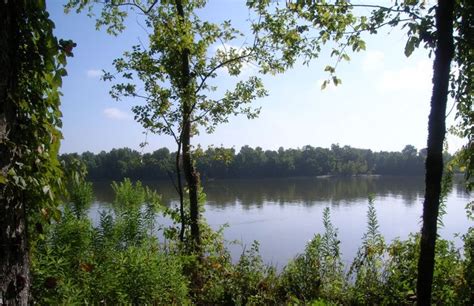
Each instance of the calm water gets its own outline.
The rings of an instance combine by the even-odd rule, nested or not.
[[[388,242],[397,237],[406,238],[410,232],[419,231],[424,191],[424,177],[385,177],[363,176],[361,177],[331,177],[284,179],[220,180],[205,182],[204,187],[207,197],[205,217],[210,225],[216,229],[225,224],[230,225],[224,232],[226,240],[238,240],[249,247],[253,240],[259,240],[261,253],[265,261],[281,267],[290,259],[304,250],[305,245],[315,234],[323,232],[322,221],[322,212],[325,207],[330,207],[333,222],[338,229],[344,261],[350,262],[355,254],[366,227],[367,198],[369,194],[375,194],[375,205],[380,226],[380,230]],[[457,246],[461,246],[460,239],[453,236],[457,233],[465,233],[471,224],[466,217],[465,206],[473,197],[467,194],[462,187],[461,180],[457,180],[452,191],[448,196],[446,214],[443,219],[444,227],[439,231],[443,237],[454,240]],[[91,210],[91,217],[97,220],[97,212],[113,200],[113,194],[109,183],[101,182],[94,184],[96,200]],[[143,182],[162,194],[164,202],[176,206],[178,199],[170,183],[166,181]],[[243,250],[242,245],[229,245],[235,259]]]

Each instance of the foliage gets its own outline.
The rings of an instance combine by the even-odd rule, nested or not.
[[[73,182],[68,192],[71,203],[74,203],[71,208],[71,209],[78,219],[79,217],[84,215],[89,208],[94,198],[92,186],[92,183],[83,181],[78,182]]]
[[[84,214],[76,215],[71,212],[75,210],[66,205],[61,221],[53,225],[50,233],[45,241],[41,244],[35,257],[33,267],[35,279],[33,290],[37,303],[59,304],[108,303],[115,304],[140,304],[152,301],[160,305],[187,303],[188,281],[182,272],[183,260],[177,255],[165,251],[154,236],[153,228],[156,215],[150,207],[157,207],[158,199],[140,184],[133,184],[127,180],[121,183],[115,183],[116,199],[114,203],[114,212],[103,212],[98,226],[94,226]],[[129,201],[133,195],[142,200],[151,199],[152,201],[143,211],[136,201]]]
[[[396,240],[388,247],[389,259],[387,263],[385,287],[386,293],[384,297],[385,301],[392,301],[396,304],[401,304],[416,300],[416,291],[417,267],[414,258],[418,258],[420,250],[420,234],[412,235],[405,241]],[[466,300],[465,296],[466,292],[466,281],[463,269],[463,264],[458,250],[454,247],[453,243],[442,239],[438,239],[436,244],[435,257],[436,262],[433,283],[433,294],[432,299],[434,303],[448,305],[463,305]]]
[[[379,230],[374,203],[374,198],[370,195],[367,216],[367,231],[362,238],[362,245],[359,249],[349,271],[349,276],[354,278],[354,285],[352,288],[352,302],[356,304],[379,304],[383,291],[383,281],[382,276],[384,268],[383,265],[384,263],[383,258],[386,246],[384,239]]]
[[[115,60],[114,65],[117,72],[126,82],[114,84],[111,91],[111,96],[118,99],[124,96],[144,98],[147,104],[133,107],[137,120],[148,130],[155,133],[171,135],[179,139],[185,117],[192,115],[193,123],[201,125],[211,133],[219,123],[226,122],[228,116],[242,113],[251,118],[259,114],[246,105],[256,98],[266,95],[260,79],[251,76],[247,81],[237,81],[235,87],[226,91],[221,99],[205,94],[214,92],[218,89],[208,83],[217,76],[219,68],[224,67],[231,76],[239,75],[244,64],[254,56],[251,47],[235,48],[241,33],[231,26],[230,20],[220,24],[203,21],[195,14],[195,10],[205,7],[205,1],[184,1],[184,17],[179,17],[174,3],[163,2],[145,13],[145,24],[150,31],[148,48],[138,45],[134,46],[132,51],[125,52],[124,57]],[[180,69],[176,69],[182,62],[180,50],[189,50],[189,56],[192,92],[190,98],[183,93],[189,89],[183,88],[182,81],[185,77]],[[182,106],[189,99],[193,101],[192,109],[196,110],[197,114],[184,114]],[[104,6],[103,11],[121,10],[120,5],[109,4]],[[209,49],[217,44],[223,44],[209,59]],[[107,73],[103,79],[110,80],[116,79],[113,74]],[[143,91],[138,91],[136,85],[137,80],[144,85]]]
[[[362,239],[362,244],[348,274],[345,275],[339,245],[338,232],[331,221],[329,208],[324,208],[323,217],[324,233],[316,235],[307,245],[304,252],[288,263],[280,274],[276,273],[275,268],[267,265],[260,259],[258,242],[243,251],[237,262],[233,262],[223,238],[223,228],[215,232],[201,219],[203,258],[190,254],[178,238],[176,225],[165,228],[156,223],[156,213],[161,213],[179,223],[179,214],[171,208],[160,207],[157,196],[147,197],[147,189],[138,183],[125,180],[114,184],[116,197],[111,211],[103,211],[100,220],[96,226],[85,214],[75,215],[74,203],[66,204],[61,220],[51,226],[51,230],[38,247],[33,259],[34,282],[33,291],[36,301],[41,304],[149,304],[166,305],[170,304],[239,305],[296,304],[326,305],[373,304],[412,304],[416,299],[416,262],[419,252],[419,235],[412,235],[405,241],[397,239],[387,246],[379,232],[374,201],[370,198],[367,216],[368,228]],[[463,258],[450,241],[439,239],[436,246],[436,264],[433,291],[433,302],[439,304],[459,305],[468,304],[472,301],[473,276],[472,272],[473,244],[473,230],[462,236],[465,243]],[[163,230],[167,240],[161,241],[159,230]],[[132,201],[132,195],[143,202]],[[152,200],[153,205],[146,204],[147,198]],[[201,202],[206,197],[201,193]],[[199,270],[199,278],[194,274]]]
[[[133,183],[130,179],[126,178],[121,182],[112,182],[112,188],[115,194],[114,204],[114,208],[125,210],[133,209],[137,209],[144,203],[150,206],[157,208],[160,204],[160,196],[154,191],[147,187],[144,187],[140,181]]]
[[[249,105],[256,99],[267,95],[261,79],[255,75],[249,76],[247,80],[236,80],[246,63],[257,59],[257,50],[254,45],[249,46],[242,43],[241,38],[244,35],[227,20],[219,24],[201,20],[197,11],[206,7],[206,1],[200,0],[154,1],[112,1],[103,3],[97,0],[70,0],[66,6],[66,11],[76,8],[77,12],[87,8],[91,13],[93,4],[102,3],[102,14],[97,20],[97,27],[105,25],[109,33],[116,34],[124,30],[124,21],[128,14],[127,7],[141,14],[144,19],[148,41],[147,45],[140,44],[133,46],[131,50],[124,53],[122,58],[115,59],[113,63],[116,73],[105,73],[102,79],[115,82],[110,92],[111,96],[118,100],[124,97],[143,98],[145,103],[133,107],[135,118],[148,132],[172,136],[178,147],[175,165],[176,181],[176,188],[180,198],[180,211],[181,221],[180,240],[184,239],[183,235],[185,228],[183,189],[181,179],[181,170],[187,183],[190,211],[189,224],[191,231],[193,250],[199,252],[200,247],[199,208],[198,200],[199,186],[199,174],[196,169],[191,146],[191,138],[202,130],[211,134],[219,124],[227,122],[231,115],[245,114],[249,119],[258,116],[259,109]],[[211,81],[226,71],[233,81],[233,87],[219,88]]]
[[[456,47],[454,57],[455,67],[451,74],[451,88],[450,92],[456,103],[453,107],[456,106],[457,111],[456,115],[457,123],[451,130],[455,135],[467,140],[465,144],[458,154],[459,162],[465,171],[467,184],[470,189],[474,188],[474,159],[473,155],[474,149],[474,120],[473,99],[474,89],[473,85],[474,61],[472,54],[472,38],[474,34],[474,5],[471,1],[461,0],[456,2],[455,18],[454,25],[457,30],[455,42]]]
[[[232,300],[233,303],[239,305],[261,305],[275,303],[274,290],[275,292],[276,274],[275,269],[271,267],[267,267],[263,262],[259,252],[259,244],[255,240],[250,249],[244,251],[234,268],[233,274],[228,289],[231,294]]]
[[[21,200],[27,209],[29,223],[34,224],[38,222],[45,224],[53,218],[58,219],[60,214],[57,205],[60,196],[63,192],[62,177],[62,171],[57,157],[59,149],[59,142],[62,137],[60,130],[62,126],[60,107],[60,88],[62,84],[62,78],[67,75],[65,68],[68,56],[73,56],[72,50],[75,45],[71,40],[59,40],[53,35],[54,23],[50,20],[46,7],[45,1],[18,1],[19,20],[17,37],[19,49],[15,50],[16,60],[12,59],[11,65],[18,65],[13,68],[17,73],[17,80],[13,81],[18,86],[13,91],[9,91],[7,101],[2,102],[8,108],[0,110],[6,119],[10,116],[9,112],[14,111],[14,119],[6,129],[7,133],[2,136],[0,147],[2,151],[11,163],[7,168],[2,165],[2,171],[0,175],[1,197],[6,201]],[[2,49],[9,50],[3,43],[8,41],[2,39]]]
[[[461,293],[465,300],[468,305],[474,303],[474,227],[470,227],[467,233],[463,235],[464,247],[464,256],[465,258],[463,262],[463,270],[464,278],[466,283],[465,290]]]
[[[67,56],[72,56],[72,50],[75,45],[72,41],[58,40],[53,31],[55,26],[47,14],[45,1],[2,1],[0,7],[0,162],[0,304],[27,304],[30,293],[31,278],[29,261],[31,252],[36,246],[36,239],[42,238],[45,226],[52,220],[60,218],[60,212],[57,206],[64,189],[62,182],[63,173],[57,156],[61,137],[60,88],[62,84],[62,79],[67,73],[65,69]]]
[[[345,300],[345,296],[344,292],[347,285],[344,278],[343,269],[339,247],[340,242],[337,237],[337,230],[330,221],[330,209],[326,207],[323,214],[323,223],[325,230],[323,235],[318,234],[308,243],[303,254],[299,255],[285,267],[280,277],[280,292],[286,300],[290,301],[295,299],[307,302],[320,298],[324,300],[330,300],[341,303]]]
[[[350,60],[347,50],[357,51],[365,49],[365,44],[361,37],[362,32],[374,34],[383,26],[403,28],[408,37],[405,48],[405,55],[409,56],[421,45],[428,49],[430,55],[435,51],[433,90],[429,122],[428,151],[426,166],[426,195],[424,204],[421,249],[419,263],[418,293],[420,304],[430,304],[437,226],[436,224],[440,201],[440,188],[443,164],[442,147],[445,134],[445,116],[449,82],[451,86],[451,95],[457,103],[458,134],[467,139],[468,143],[464,148],[460,158],[466,168],[466,177],[469,181],[472,170],[472,137],[473,133],[472,86],[472,17],[474,13],[474,6],[471,1],[464,0],[438,1],[437,5],[422,0],[406,1],[397,1],[384,5],[377,2],[369,3],[354,3],[348,0],[324,1],[287,1],[281,6],[268,0],[253,0],[246,3],[262,17],[264,22],[257,22],[253,29],[266,33],[265,38],[272,42],[272,47],[283,52],[274,54],[271,49],[267,53],[269,60],[283,60],[285,65],[292,65],[298,56],[303,56],[306,62],[318,56],[322,46],[329,41],[336,45],[330,55],[336,57],[336,64],[325,68],[336,86],[341,82],[335,74],[337,65],[342,60]],[[459,70],[451,69],[453,55]],[[358,14],[358,9],[369,9],[369,13]],[[327,81],[322,84],[322,89],[327,85]],[[468,184],[472,185],[472,179]]]
[[[147,190],[139,183],[133,184],[128,179],[120,183],[114,183],[116,198],[111,212],[102,211],[99,225],[94,226],[85,214],[75,215],[74,202],[66,206],[61,221],[53,225],[50,233],[35,254],[33,267],[35,279],[33,290],[36,302],[56,304],[108,303],[119,304],[129,303],[140,304],[152,302],[159,305],[189,303],[189,298],[198,303],[209,304],[262,304],[274,301],[275,295],[276,274],[274,269],[264,265],[258,251],[258,243],[254,244],[251,249],[243,253],[238,263],[234,265],[224,245],[221,232],[213,232],[203,221],[203,248],[206,256],[200,260],[184,251],[176,235],[165,244],[160,243],[148,225],[155,223],[156,214],[147,212],[147,208],[130,199],[134,196],[143,200],[147,198]],[[191,284],[190,280],[196,280],[192,274],[195,269],[202,270],[199,275],[200,282]],[[164,207],[162,212],[169,216],[174,217]]]
[[[331,175],[351,175],[366,174],[389,175],[420,175],[424,173],[425,150],[417,150],[412,146],[407,146],[400,152],[378,152],[346,146],[332,145],[330,149],[308,146],[297,149],[264,150],[260,147],[254,148],[243,146],[238,153],[234,148],[210,147],[205,150],[198,148],[195,153],[196,165],[203,178],[242,178],[265,177],[285,177]],[[144,180],[169,179],[170,172],[175,163],[176,153],[164,148],[159,149],[151,153],[142,154],[135,150],[125,149],[114,149],[109,152],[102,151],[98,154],[87,152],[80,154],[63,154],[60,159],[67,159],[74,156],[82,160],[87,166],[89,179],[94,181],[103,180],[119,180],[127,177]],[[451,157],[445,153],[445,158],[448,162]],[[458,167],[454,167],[453,171],[458,171]]]

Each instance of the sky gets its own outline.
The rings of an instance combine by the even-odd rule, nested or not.
[[[259,118],[249,120],[244,116],[230,118],[228,123],[218,126],[214,133],[208,135],[203,132],[192,140],[193,145],[234,147],[238,150],[244,145],[266,149],[297,148],[309,145],[316,147],[330,147],[332,143],[380,151],[401,151],[408,143],[420,149],[426,147],[428,114],[431,92],[432,61],[425,50],[416,50],[411,57],[406,58],[403,51],[407,35],[394,28],[366,38],[367,46],[366,51],[351,55],[351,61],[338,65],[338,75],[342,80],[342,84],[321,90],[321,84],[328,76],[324,70],[324,66],[335,63],[324,49],[321,56],[307,65],[298,64],[283,74],[263,77],[269,95],[254,102],[255,107],[262,107]],[[67,68],[68,76],[63,79],[62,98],[63,128],[62,153],[91,151],[96,153],[122,147],[149,152],[165,146],[174,151],[176,146],[172,138],[165,135],[145,135],[143,128],[133,118],[131,107],[140,101],[131,100],[115,101],[108,93],[112,84],[101,80],[102,70],[112,71],[112,61],[141,40],[146,42],[146,34],[139,19],[132,14],[123,33],[116,37],[95,29],[95,21],[84,13],[78,14],[72,12],[66,15],[63,11],[64,0],[49,0],[46,5],[56,26],[55,33],[58,38],[71,39],[77,43],[73,58],[69,58]],[[201,18],[215,21],[229,19],[238,26],[246,28],[249,14],[244,0],[211,0],[206,8],[200,12]],[[457,150],[464,142],[460,139],[448,134],[448,147],[450,152]],[[229,78],[224,75],[216,85],[228,86]],[[243,77],[255,73],[250,65],[243,73]],[[454,122],[454,110],[447,119],[448,127]],[[149,143],[143,150],[139,144],[145,141]],[[453,102],[448,100],[448,111]]]

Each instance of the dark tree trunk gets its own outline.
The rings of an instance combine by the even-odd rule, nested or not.
[[[8,183],[0,182],[0,305],[27,305],[29,296],[29,289],[30,279],[26,219],[26,209],[23,201],[12,189]],[[23,1],[0,1],[0,167],[1,175],[4,179],[17,158],[13,149],[15,137],[17,106],[15,102],[18,82],[19,60],[18,56],[19,42],[19,32],[18,25],[22,21],[21,14],[23,10],[22,5]]]
[[[180,213],[181,225],[179,236],[180,241],[184,243],[184,237],[186,224],[184,206],[184,199],[182,182],[181,173],[181,140],[181,136],[180,139],[178,143],[178,148],[176,154],[176,158],[175,163],[177,178],[177,189],[179,196],[180,204],[179,209]]]
[[[190,71],[190,67],[189,58],[190,54],[189,49],[185,48],[181,54],[181,89],[183,90],[182,99],[182,113],[183,118],[181,138],[182,144],[183,171],[189,191],[190,209],[190,225],[192,241],[193,241],[192,246],[195,251],[199,252],[201,243],[199,225],[199,205],[198,201],[199,185],[199,175],[195,167],[192,156],[190,143],[192,131],[192,116],[195,98],[195,93],[192,86],[193,80]],[[184,22],[185,15],[181,0],[176,0],[176,4],[178,15]]]
[[[436,27],[438,36],[433,67],[433,88],[431,102],[431,108],[428,125],[428,136],[426,166],[425,187],[425,198],[423,206],[423,223],[421,232],[420,255],[418,262],[417,297],[418,301],[418,305],[431,305],[431,298],[432,286],[434,266],[435,246],[437,235],[437,223],[440,201],[442,176],[443,170],[443,161],[442,152],[446,129],[445,124],[446,103],[447,103],[450,68],[454,52],[453,35],[453,20],[454,0],[439,0],[436,12]]]
[[[190,223],[191,235],[193,242],[192,246],[195,251],[199,252],[201,243],[199,225],[199,205],[198,201],[199,183],[199,175],[195,168],[192,158],[192,155],[190,150],[190,146],[191,124],[189,119],[184,123],[183,134],[183,168],[189,190],[190,210]]]

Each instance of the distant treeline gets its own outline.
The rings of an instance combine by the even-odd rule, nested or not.
[[[413,145],[408,145],[400,152],[374,152],[370,150],[354,148],[347,146],[332,145],[330,149],[318,147],[313,147],[308,145],[298,149],[288,149],[280,148],[276,151],[244,146],[237,154],[234,148],[210,147],[205,150],[198,148],[195,153],[197,158],[197,168],[203,178],[239,178],[262,177],[286,177],[332,175],[354,175],[367,174],[390,175],[423,175],[426,149],[418,150]],[[88,170],[88,180],[119,180],[125,177],[133,179],[149,180],[162,179],[174,176],[176,155],[167,148],[162,148],[150,153],[142,154],[138,151],[127,148],[122,148],[96,154],[90,152],[63,154],[60,158],[65,159],[74,157],[78,158],[84,162]]]

